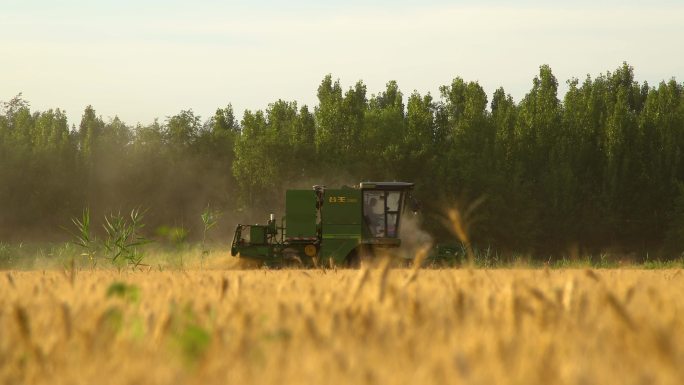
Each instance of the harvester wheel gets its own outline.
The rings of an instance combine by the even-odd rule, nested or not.
[[[360,267],[360,257],[357,249],[355,249],[349,253],[345,259],[346,265],[346,267],[356,269]]]
[[[301,259],[296,251],[287,250],[283,252],[283,261],[285,266],[290,267],[301,267],[304,265],[302,259]]]
[[[372,260],[374,254],[372,249],[368,247],[364,246],[359,246],[348,254],[345,260],[347,267],[356,269],[360,268],[362,263]]]

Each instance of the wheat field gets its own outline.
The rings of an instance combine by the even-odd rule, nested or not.
[[[115,270],[7,271],[0,278],[0,383],[11,384],[406,384],[676,384],[684,382],[684,274],[679,270],[537,270],[515,269],[475,270],[429,270],[391,269],[385,265],[357,270],[191,270],[119,272]]]

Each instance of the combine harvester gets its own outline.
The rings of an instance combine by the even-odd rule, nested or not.
[[[314,186],[312,190],[287,190],[285,214],[278,226],[272,213],[266,225],[237,225],[231,247],[231,255],[263,262],[266,266],[281,266],[297,264],[307,266],[323,264],[357,267],[362,259],[369,258],[381,251],[399,247],[401,243],[399,236],[400,220],[406,204],[410,202],[415,213],[416,205],[410,194],[414,183],[396,182],[362,182],[359,186],[336,189],[327,189],[323,186]]]

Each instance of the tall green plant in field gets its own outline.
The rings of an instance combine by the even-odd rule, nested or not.
[[[72,218],[72,222],[76,228],[76,233],[71,233],[75,240],[72,243],[82,248],[84,252],[80,255],[85,257],[88,263],[90,263],[92,267],[95,267],[97,263],[96,257],[97,245],[95,237],[91,234],[90,219],[90,212],[89,208],[85,208],[80,219],[76,217]]]
[[[140,250],[140,246],[151,242],[140,233],[144,225],[142,221],[144,214],[140,209],[133,209],[127,217],[123,215],[119,212],[115,214],[111,213],[105,217],[105,223],[103,226],[108,237],[104,242],[104,246],[107,251],[109,257],[113,263],[121,268],[125,265],[135,268],[141,265],[144,257],[144,253]]]
[[[201,217],[203,224],[202,252],[201,259],[201,268],[203,265],[204,257],[210,253],[206,246],[206,242],[207,232],[217,224],[219,219],[222,214],[220,211],[212,209],[208,204],[202,213]]]

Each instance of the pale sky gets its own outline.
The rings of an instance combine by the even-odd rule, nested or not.
[[[152,122],[191,108],[206,120],[217,108],[232,102],[239,119],[245,109],[264,109],[277,98],[315,106],[317,86],[327,73],[340,80],[345,89],[362,79],[371,95],[382,91],[389,80],[396,80],[406,97],[414,90],[438,96],[438,87],[459,76],[469,81],[479,81],[490,96],[501,85],[518,101],[528,92],[541,64],[549,64],[565,91],[565,81],[572,77],[582,78],[614,70],[624,61],[635,67],[636,79],[655,85],[662,80],[684,81],[684,1],[585,0],[560,2],[542,1],[446,1],[435,0],[335,1],[291,0],[287,2],[270,1],[78,0],[0,0],[0,100],[7,101],[20,91],[37,111],[58,107],[67,110],[70,124],[78,124],[85,106],[91,104],[105,120],[116,115],[129,124]]]

